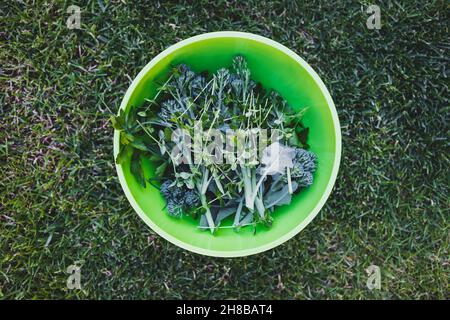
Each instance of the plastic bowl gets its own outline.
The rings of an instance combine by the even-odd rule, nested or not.
[[[199,35],[182,41],[166,49],[147,64],[134,80],[123,98],[120,108],[126,111],[132,106],[138,106],[144,103],[144,99],[154,97],[157,86],[154,81],[161,82],[167,79],[170,67],[180,63],[187,63],[196,73],[206,70],[213,72],[220,68],[230,66],[233,58],[237,55],[243,55],[247,60],[253,80],[261,82],[266,89],[271,88],[277,91],[295,108],[309,107],[303,118],[303,123],[310,128],[308,143],[319,158],[313,185],[296,195],[289,206],[280,207],[273,213],[274,223],[270,228],[258,225],[255,235],[252,227],[243,227],[238,233],[232,229],[220,229],[213,235],[197,228],[198,221],[188,217],[180,219],[170,217],[165,210],[165,202],[158,189],[148,184],[145,189],[140,186],[130,172],[130,160],[116,167],[120,183],[131,205],[146,224],[164,238],[182,248],[204,255],[223,257],[232,257],[245,256],[262,252],[280,245],[297,234],[317,215],[329,196],[337,176],[341,153],[341,137],[339,121],[333,101],[327,89],[317,74],[307,63],[291,50],[272,40],[252,34],[239,32],[216,32]],[[146,178],[152,177],[154,167],[147,159],[142,159]],[[119,152],[119,131],[114,133],[114,157]]]

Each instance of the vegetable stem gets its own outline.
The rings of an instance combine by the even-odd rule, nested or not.
[[[201,194],[200,197],[202,205],[202,206],[206,211],[205,215],[208,223],[209,229],[210,229],[211,233],[214,233],[215,227],[211,212],[207,203],[206,197],[205,194]]]
[[[287,178],[288,186],[288,190],[290,194],[293,194],[292,183],[291,179],[291,175],[290,168],[289,167],[285,168],[287,169]]]
[[[242,177],[244,184],[244,193],[246,205],[247,209],[254,210],[254,199],[252,199],[252,195],[253,191],[250,177],[249,176],[247,169],[245,165],[241,165]]]
[[[239,202],[239,203],[235,217],[234,221],[233,226],[238,226],[240,222],[240,218],[242,210],[243,204],[243,198],[241,198]]]

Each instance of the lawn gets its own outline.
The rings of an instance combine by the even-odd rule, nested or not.
[[[99,1],[56,1],[52,4],[39,1],[1,1],[0,9],[0,299],[40,298],[109,299],[237,298],[242,299],[416,299],[448,298],[449,260],[449,87],[449,32],[450,10],[447,1],[297,1],[203,1],[189,2]],[[251,257],[228,259],[207,257],[184,251],[158,236],[141,221],[128,202],[120,186],[114,167],[110,115],[117,111],[126,89],[143,66],[168,46],[193,35],[220,30],[246,31],[269,37],[294,50],[314,68],[327,86],[335,102],[341,123],[343,152],[340,170],[334,190],[321,212],[299,235],[275,249]],[[369,14],[364,11],[373,3],[381,6],[381,30],[369,30],[365,24]],[[74,264],[81,267],[81,290],[68,290],[66,268]],[[366,270],[372,264],[381,268],[381,290],[368,290]],[[73,3],[81,8],[81,29],[68,29],[66,8]]]

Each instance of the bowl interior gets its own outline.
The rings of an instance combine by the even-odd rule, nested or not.
[[[197,72],[206,70],[213,72],[220,68],[230,66],[234,57],[239,54],[246,58],[254,80],[261,82],[266,89],[271,88],[277,91],[295,108],[308,108],[302,122],[310,128],[308,144],[318,157],[318,165],[313,185],[294,197],[291,205],[280,207],[273,213],[274,222],[271,228],[258,226],[255,235],[252,227],[244,227],[238,233],[232,229],[221,229],[214,235],[197,228],[198,220],[186,217],[181,219],[172,218],[163,209],[166,203],[157,189],[149,185],[143,189],[131,174],[129,160],[117,168],[122,185],[130,201],[143,220],[162,236],[182,247],[195,252],[217,256],[240,256],[259,252],[270,248],[290,238],[303,228],[317,213],[324,202],[323,197],[327,188],[331,188],[334,182],[333,169],[335,165],[337,148],[337,123],[333,116],[334,107],[327,96],[326,88],[315,79],[306,63],[301,63],[292,56],[274,46],[275,42],[264,43],[256,39],[232,36],[218,36],[194,41],[178,46],[175,50],[167,49],[139,74],[127,93],[121,107],[127,109],[131,106],[141,105],[145,98],[155,97],[157,85],[155,81],[160,83],[167,79],[170,67],[183,62]],[[146,177],[152,177],[154,168],[147,159],[143,159]],[[118,132],[115,136],[115,155],[118,151]]]

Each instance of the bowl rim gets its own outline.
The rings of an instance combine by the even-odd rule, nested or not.
[[[241,257],[260,253],[274,248],[290,239],[296,235],[308,225],[316,216],[322,208],[331,193],[334,186],[340,165],[341,153],[341,133],[339,120],[335,105],[329,92],[325,85],[318,75],[307,62],[294,52],[285,46],[275,41],[268,38],[250,33],[233,31],[221,31],[206,33],[191,37],[176,43],[164,50],[151,60],[138,74],[134,79],[128,88],[125,95],[122,100],[119,111],[125,109],[132,94],[145,75],[158,63],[165,57],[175,51],[182,47],[196,42],[214,38],[243,38],[259,42],[273,47],[281,51],[293,59],[298,63],[311,75],[318,85],[326,100],[332,116],[336,138],[335,150],[336,149],[334,162],[330,178],[326,188],[319,201],[307,217],[298,225],[289,232],[278,238],[270,242],[254,248],[231,251],[223,251],[201,248],[184,242],[167,233],[152,221],[144,212],[134,198],[126,182],[122,167],[121,165],[115,164],[120,183],[125,194],[132,207],[143,221],[153,230],[162,237],[177,246],[192,252],[204,255],[216,257]],[[119,131],[114,130],[114,160],[118,153],[120,145]]]

